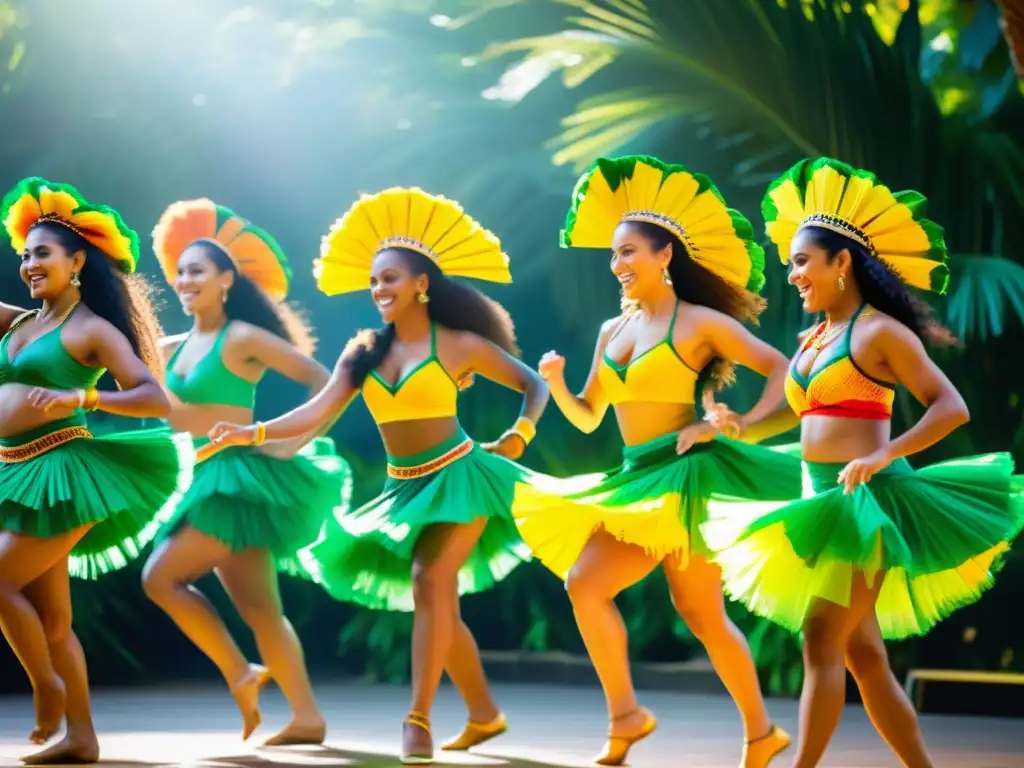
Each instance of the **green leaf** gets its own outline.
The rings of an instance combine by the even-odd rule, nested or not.
[[[999,256],[958,255],[950,259],[953,289],[947,301],[946,320],[951,330],[961,339],[982,341],[1001,336],[1005,331],[1007,319],[1011,317],[1024,324],[1024,266]]]

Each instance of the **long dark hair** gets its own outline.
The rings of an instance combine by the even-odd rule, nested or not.
[[[276,302],[252,280],[243,274],[224,250],[212,242],[200,240],[192,244],[201,248],[219,272],[230,271],[235,277],[224,306],[224,312],[228,320],[239,320],[264,329],[290,343],[305,356],[312,356],[316,347],[316,340],[311,327],[299,311],[285,302]]]
[[[740,321],[757,325],[760,315],[767,306],[766,301],[756,293],[734,286],[693,260],[681,240],[669,230],[652,223],[639,221],[629,223],[646,238],[656,252],[671,244],[673,255],[668,265],[673,291],[680,301],[708,307]],[[698,381],[698,391],[719,391],[735,382],[735,363],[715,356],[704,368]]]
[[[414,276],[426,275],[429,279],[427,314],[434,323],[453,330],[471,332],[490,341],[512,355],[519,356],[513,323],[509,314],[501,305],[474,288],[456,282],[445,276],[433,261],[419,253],[405,248],[394,248],[401,256],[405,264]],[[383,362],[395,338],[395,328],[393,322],[380,329],[360,331],[349,343],[342,355],[348,355],[347,366],[354,386],[361,387],[368,374]]]
[[[142,275],[122,273],[105,254],[74,231],[58,223],[42,221],[32,226],[51,234],[69,255],[83,250],[86,257],[79,275],[81,302],[91,311],[111,324],[129,341],[133,351],[154,375],[162,379],[163,365],[157,346],[162,330],[152,302],[153,290]]]
[[[936,346],[947,346],[957,343],[951,332],[939,323],[929,305],[915,294],[887,265],[870,255],[863,245],[843,235],[822,227],[808,226],[805,230],[814,244],[826,251],[831,263],[844,248],[851,254],[852,275],[865,302],[879,311],[892,317],[913,331],[924,343]]]

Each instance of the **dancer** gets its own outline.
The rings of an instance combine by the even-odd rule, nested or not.
[[[418,190],[393,188],[358,201],[334,226],[324,241],[318,269],[320,289],[329,295],[369,288],[386,327],[357,335],[341,355],[329,385],[312,402],[279,419],[249,426],[217,425],[210,437],[220,445],[259,443],[305,433],[340,413],[360,391],[380,430],[388,455],[388,480],[381,495],[354,512],[341,516],[308,554],[319,580],[334,597],[381,609],[415,611],[412,647],[412,706],[403,724],[402,763],[427,763],[434,759],[429,714],[444,669],[467,702],[470,718],[463,732],[441,748],[464,751],[504,732],[508,727],[486,684],[476,643],[459,614],[458,595],[489,589],[529,555],[518,535],[512,514],[519,502],[530,502],[541,479],[515,463],[535,434],[535,425],[548,400],[548,388],[536,373],[518,361],[512,322],[502,307],[476,290],[450,280],[455,276],[510,283],[508,261],[497,238],[464,213],[456,203]],[[493,442],[479,446],[462,431],[457,418],[457,381],[473,373],[524,393],[524,406],[514,426]]]
[[[302,575],[296,552],[316,540],[322,525],[350,488],[350,470],[327,439],[317,439],[312,429],[290,441],[222,452],[198,465],[191,485],[163,530],[142,577],[145,592],[216,665],[224,677],[243,716],[243,740],[261,723],[258,693],[271,676],[278,682],[292,709],[291,723],[264,743],[268,746],[323,743],[326,724],[314,697],[298,637],[282,611],[276,571]],[[312,358],[314,343],[309,329],[284,301],[292,274],[285,256],[272,236],[223,207],[203,199],[173,203],[164,214],[153,232],[155,254],[194,324],[191,333],[163,340],[167,355],[167,387],[174,396],[170,423],[175,430],[191,434],[200,453],[210,427],[223,419],[251,420],[257,384],[268,368],[309,387],[314,396],[327,382],[330,373]],[[192,584],[212,569],[252,632],[267,668],[248,663],[210,603]]]
[[[768,378],[763,394],[747,416],[754,420],[774,410],[782,399],[786,359],[743,328],[742,321],[755,321],[766,304],[755,292],[763,285],[763,252],[752,240],[750,222],[727,206],[708,178],[646,156],[599,159],[577,184],[561,241],[562,247],[612,248],[611,270],[622,286],[625,310],[602,326],[589,376],[580,395],[571,395],[564,378],[565,358],[552,351],[538,365],[565,417],[582,432],[594,431],[612,404],[625,445],[622,466],[593,479],[570,498],[601,505],[599,527],[576,548],[566,546],[561,510],[537,508],[517,518],[523,538],[541,561],[565,580],[582,637],[605,692],[610,720],[610,737],[595,760],[602,765],[622,765],[632,745],[655,731],[656,718],[637,702],[629,671],[626,630],[612,599],[662,565],[675,606],[708,655],[741,712],[745,734],[743,767],[764,766],[789,743],[789,736],[770,722],[749,647],[725,612],[718,568],[710,563],[697,526],[704,520],[704,503],[712,491],[747,499],[791,499],[799,494],[799,461],[782,454],[713,438],[715,428],[697,419],[695,403],[702,388],[726,385],[733,378],[733,360]]]
[[[932,767],[913,708],[889,668],[883,640],[922,634],[959,607],[975,601],[992,582],[992,567],[1024,524],[1021,477],[1014,477],[1011,457],[1003,453],[944,462],[914,471],[904,458],[932,446],[970,418],[963,399],[926,353],[924,343],[947,344],[953,339],[910,288],[944,293],[949,282],[942,228],[922,216],[926,200],[916,192],[892,192],[871,173],[825,158],[801,161],[771,185],[762,203],[769,237],[773,240],[808,313],[824,312],[826,319],[803,340],[786,380],[787,407],[764,420],[736,417],[721,407],[711,414],[720,429],[754,442],[800,425],[806,497],[739,525],[730,504],[713,503],[705,534],[722,564],[727,591],[754,611],[803,636],[806,676],[801,699],[796,768],[817,766],[837,726],[845,701],[845,665],[852,671],[873,724],[907,767]],[[894,440],[890,434],[895,384],[901,384],[927,409],[918,424]]]
[[[63,740],[23,760],[30,764],[96,762],[100,751],[91,716],[86,664],[82,648],[72,628],[69,575],[91,578],[127,565],[152,537],[154,516],[175,494],[183,461],[168,429],[92,437],[85,412],[97,411],[137,418],[164,418],[171,408],[153,372],[160,370],[156,343],[160,331],[143,279],[133,275],[138,257],[138,237],[112,208],[89,204],[74,187],[34,177],[22,180],[0,203],[0,218],[21,261],[20,276],[42,308],[29,311],[0,304],[0,326],[5,334],[0,342],[0,627],[31,681],[37,722],[29,740],[40,745],[50,739],[66,717],[67,729]],[[116,379],[118,391],[96,390],[96,384],[106,370]]]

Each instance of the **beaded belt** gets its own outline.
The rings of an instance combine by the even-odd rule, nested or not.
[[[474,445],[472,439],[467,438],[466,440],[438,457],[420,465],[408,467],[399,467],[388,463],[387,470],[389,477],[396,479],[407,480],[423,476],[439,470],[451,464],[457,460],[469,454],[472,450]]]
[[[21,463],[37,457],[59,446],[78,438],[93,438],[91,433],[86,426],[74,426],[60,429],[24,444],[16,446],[0,446],[0,463]]]

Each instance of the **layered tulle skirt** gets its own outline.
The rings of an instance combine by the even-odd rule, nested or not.
[[[173,509],[183,488],[187,485],[193,459],[191,442],[165,428],[116,433],[93,437],[82,415],[60,420],[20,435],[0,438],[0,529],[41,538],[54,537],[88,524],[92,526],[71,552],[68,568],[72,576],[90,579],[121,568],[137,558],[157,533],[161,522]]]
[[[943,462],[915,471],[901,458],[847,495],[837,481],[844,464],[803,463],[804,484],[803,499],[786,504],[744,505],[718,500],[712,501],[703,533],[722,568],[726,592],[754,612],[798,633],[818,599],[848,607],[854,574],[862,571],[870,587],[881,585],[876,610],[884,639],[897,639],[924,633],[955,610],[977,600],[993,582],[993,574],[1012,541],[1024,525],[1024,478],[1015,475],[1010,455],[1000,453]]]
[[[347,508],[352,488],[351,467],[337,454],[333,441],[328,438],[316,438],[291,458],[277,458],[251,446],[227,448],[196,465],[192,482],[159,532],[158,541],[173,535],[187,525],[221,542],[233,552],[254,548],[266,549],[273,555],[278,571],[308,578],[296,554],[317,539],[323,525],[339,509]],[[209,441],[205,438],[194,438],[196,449]]]
[[[647,554],[659,560],[672,555],[681,569],[686,567],[691,556],[710,556],[700,529],[706,518],[706,503],[714,494],[729,500],[791,500],[799,496],[801,485],[800,460],[789,447],[775,449],[719,438],[692,446],[683,456],[676,452],[677,433],[671,433],[641,444],[623,448],[623,464],[610,471],[561,480],[560,496],[541,496],[517,506],[516,519],[520,532],[536,558],[564,580],[594,532],[602,529],[620,540],[643,548]]]
[[[521,506],[533,507],[559,487],[559,481],[533,472],[506,458],[485,452],[461,431],[428,451],[409,457],[388,457],[388,477],[382,494],[357,509],[342,513],[329,520],[318,542],[302,554],[307,571],[335,598],[375,609],[406,611],[413,610],[413,559],[420,538],[431,526],[469,524],[482,518],[486,521],[481,534],[458,574],[459,594],[479,593],[493,586],[531,556],[518,533],[514,517]]]

